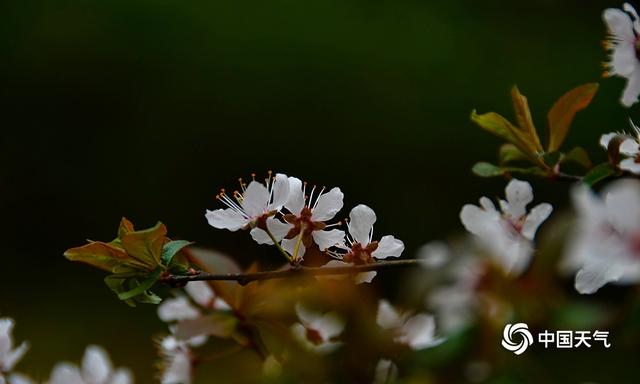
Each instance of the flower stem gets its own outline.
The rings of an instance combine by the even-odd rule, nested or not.
[[[174,285],[194,281],[208,280],[209,281],[237,281],[240,285],[245,285],[253,281],[257,281],[273,279],[294,278],[304,276],[336,275],[349,274],[371,271],[376,271],[389,268],[415,266],[420,265],[423,260],[415,259],[399,259],[401,260],[379,261],[371,264],[355,265],[349,265],[333,267],[328,267],[324,266],[320,267],[293,266],[288,269],[250,273],[228,274],[212,274],[204,272],[200,272],[196,274],[182,275],[166,275],[160,278],[160,282]]]
[[[268,235],[274,244],[283,256],[285,256],[290,263],[293,262],[294,258],[285,251],[281,246],[275,237],[270,231],[268,228],[264,228],[265,231]]]

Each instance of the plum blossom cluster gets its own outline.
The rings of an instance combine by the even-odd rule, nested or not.
[[[52,384],[133,384],[133,376],[127,368],[114,368],[106,351],[101,347],[93,345],[87,347],[80,366],[67,362],[63,362],[56,364],[52,371],[49,379],[45,383]],[[15,366],[22,358],[28,350],[28,345],[25,341],[15,348],[12,333],[15,322],[9,318],[0,318],[0,384],[34,384],[38,382],[27,376],[13,371]]]
[[[248,230],[254,240],[260,244],[275,245],[293,265],[302,263],[306,257],[318,259],[329,267],[346,263],[358,265],[373,263],[377,260],[401,256],[404,249],[403,242],[390,235],[383,236],[378,240],[373,240],[373,226],[377,219],[375,212],[367,206],[360,204],[351,210],[347,224],[348,233],[335,227],[340,226],[342,222],[331,222],[343,207],[343,194],[340,188],[311,187],[297,178],[278,173],[273,177],[271,171],[263,183],[254,179],[247,184],[240,178],[240,190],[236,191],[230,196],[223,189],[217,197],[227,208],[205,212],[207,220],[212,227],[233,231]],[[374,271],[359,274],[353,278],[357,282],[370,282],[377,273]]]

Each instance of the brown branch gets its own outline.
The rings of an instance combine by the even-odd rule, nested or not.
[[[423,261],[416,259],[401,259],[403,260],[383,261],[370,264],[360,265],[351,265],[332,267],[307,267],[303,266],[293,267],[286,269],[251,273],[229,274],[212,274],[200,271],[196,273],[188,275],[165,275],[160,278],[160,282],[166,283],[172,285],[178,285],[185,284],[190,281],[201,281],[205,280],[226,281],[237,281],[240,285],[245,285],[253,281],[298,277],[303,276],[338,275],[380,270],[388,268],[419,265]]]

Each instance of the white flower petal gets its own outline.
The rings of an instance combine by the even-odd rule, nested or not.
[[[246,213],[252,218],[257,218],[266,212],[269,203],[270,197],[269,191],[267,189],[262,183],[255,181],[251,181],[243,193],[241,204],[241,206]]]
[[[421,265],[428,268],[433,269],[439,268],[448,262],[451,258],[451,251],[448,245],[441,241],[432,241],[422,246],[418,251],[418,259],[422,260]]]
[[[480,207],[486,211],[489,212],[495,212],[497,213],[495,206],[492,201],[488,198],[483,196],[479,199]]]
[[[120,368],[116,370],[113,374],[109,383],[110,384],[132,384],[133,382],[133,377],[130,371],[129,370]]]
[[[388,329],[400,326],[404,320],[400,315],[390,303],[389,301],[383,299],[379,301],[377,314],[376,321],[379,326],[384,329]]]
[[[335,187],[330,190],[330,191],[319,196],[312,214],[312,221],[326,221],[331,219],[343,208],[343,194],[339,188]]]
[[[10,351],[4,356],[3,361],[0,361],[0,365],[7,371],[11,371],[15,365],[19,362],[29,349],[29,345],[27,342],[23,342],[20,346]]]
[[[362,272],[358,273],[353,276],[353,281],[356,285],[364,283],[370,283],[377,274],[377,272],[375,271],[369,271],[367,272]]]
[[[461,222],[467,230],[471,233],[479,236],[485,232],[488,225],[496,226],[500,220],[500,216],[497,211],[487,211],[471,204],[465,204],[461,210],[460,215]]]
[[[634,71],[629,77],[621,98],[621,102],[624,106],[629,107],[636,103],[640,94],[640,67],[639,69],[637,61],[635,66]]]
[[[205,216],[209,224],[215,228],[222,229],[227,229],[231,231],[237,231],[245,226],[250,223],[250,220],[240,213],[232,209],[229,208],[225,209],[219,209],[212,211],[207,210]]]
[[[610,186],[603,191],[605,208],[607,213],[606,217],[611,225],[619,232],[623,235],[633,235],[640,230],[640,182],[634,179],[624,179],[610,185]]]
[[[209,284],[205,281],[193,281],[188,283],[184,288],[191,298],[199,305],[203,307],[208,307],[212,302],[215,296],[213,290]]]
[[[553,209],[551,205],[547,203],[542,203],[533,208],[530,212],[526,217],[522,228],[521,233],[524,237],[532,241],[536,232],[539,227],[550,215]]]
[[[375,212],[368,206],[361,204],[353,208],[350,213],[350,220],[348,224],[348,229],[351,236],[355,241],[365,246],[369,243],[370,235],[377,218]]]
[[[295,256],[295,246],[297,242],[297,236],[292,239],[283,239],[281,243],[282,248],[290,254],[290,255]],[[300,257],[304,255],[306,250],[306,248],[302,242],[301,242],[299,246],[298,255],[296,256]]]
[[[51,377],[48,384],[85,384],[85,383],[77,367],[71,364],[67,363],[58,363],[54,368],[52,372]]]
[[[288,178],[286,175],[278,173],[273,181],[272,194],[273,194],[272,201],[269,205],[268,208],[269,211],[275,210],[278,211],[287,203],[289,197],[290,185]]]
[[[12,373],[8,378],[8,384],[36,384],[36,382],[29,377],[25,375],[17,373]],[[2,378],[0,375],[0,384],[2,384]]]
[[[89,383],[105,383],[110,375],[113,368],[110,360],[105,350],[98,346],[94,345],[87,347],[82,362],[82,375],[85,381]]]
[[[599,262],[599,267],[594,268],[592,267],[580,269],[575,278],[575,287],[578,292],[582,294],[590,294],[594,293],[607,283],[615,281],[620,277],[618,273],[612,273],[615,272],[611,270],[605,265]]]
[[[640,163],[636,162],[637,161],[633,158],[628,158],[623,160],[619,163],[619,167],[620,169],[637,175],[640,174]]]
[[[390,235],[382,237],[378,244],[378,246],[374,252],[372,252],[372,256],[378,259],[384,259],[388,257],[399,257],[404,250],[404,244],[401,240],[397,239]]]
[[[329,248],[338,245],[344,244],[345,234],[342,230],[333,229],[328,231],[324,230],[317,230],[312,232],[312,236],[315,242],[318,246],[321,251],[324,251]]]
[[[337,313],[333,312],[329,312],[322,316],[321,319],[314,324],[314,329],[319,332],[324,341],[328,341],[332,338],[337,336],[343,332],[345,326],[345,322]]]
[[[167,322],[180,321],[190,319],[195,319],[201,316],[198,309],[193,306],[186,297],[180,296],[181,297],[172,298],[164,300],[158,307],[158,316],[162,321]]]
[[[267,232],[259,228],[255,227],[256,228],[251,229],[250,234],[253,240],[257,242],[258,244],[269,245],[273,245],[273,242],[267,233]]]
[[[161,383],[164,384],[191,384],[191,362],[187,351],[178,350],[168,359],[168,365],[162,374]]]
[[[422,314],[418,314],[408,319],[402,327],[401,334],[397,339],[399,342],[408,344],[413,349],[418,350],[435,346],[441,343],[443,340],[435,337],[435,320],[433,316]]]
[[[599,143],[604,149],[608,149],[609,142],[616,136],[619,135],[615,132],[610,132],[612,133],[609,133],[601,135]]]
[[[315,324],[322,319],[322,314],[308,308],[300,303],[296,303],[295,307],[295,311],[298,317],[305,326],[315,329]]]
[[[640,152],[639,143],[635,140],[630,138],[626,138],[628,139],[623,140],[619,147],[619,152],[627,156],[635,156],[639,154]]]
[[[376,366],[373,384],[385,384],[394,383],[397,381],[398,373],[398,369],[397,365],[390,360],[385,359],[381,359]]]
[[[506,274],[517,276],[523,272],[530,263],[533,252],[533,247],[531,242],[523,237],[519,237],[515,238],[503,232],[495,237],[497,237],[496,241],[492,243],[493,247],[490,247],[494,259]]]
[[[533,199],[533,193],[531,185],[527,182],[516,179],[512,179],[505,188],[506,198],[508,205],[508,209],[505,213],[516,219],[522,217],[526,214],[526,207]]]
[[[285,208],[290,212],[295,215],[299,215],[305,204],[305,200],[303,191],[302,187],[302,183],[300,179],[293,177],[289,177],[289,196],[285,205]]]
[[[610,8],[603,11],[603,18],[610,32],[614,37],[613,48],[610,56],[611,60],[609,64],[610,68],[609,71],[612,75],[617,75],[625,77],[629,77],[634,70],[637,60],[634,47],[635,41],[635,36],[631,19],[628,14],[619,9]]]
[[[277,241],[282,240],[293,226],[293,225],[276,219],[270,216],[266,221],[266,226]],[[255,228],[251,230],[251,235],[254,240],[260,244],[273,245],[273,242],[267,233],[267,232],[259,228]]]

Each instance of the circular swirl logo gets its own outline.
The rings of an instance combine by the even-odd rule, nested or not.
[[[528,325],[524,323],[517,323],[515,324],[507,324],[504,329],[503,334],[502,346],[506,349],[518,355],[522,354],[533,342],[533,337],[528,329]],[[515,342],[513,338],[519,338],[519,342]]]

